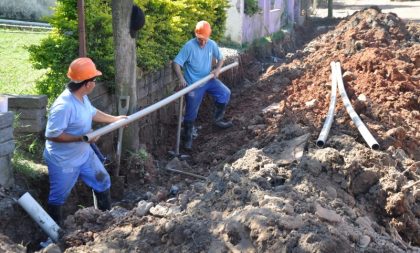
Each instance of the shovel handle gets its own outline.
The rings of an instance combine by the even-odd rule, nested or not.
[[[179,102],[179,113],[178,117],[177,132],[176,147],[175,151],[175,155],[177,156],[179,155],[180,141],[181,132],[181,128],[183,113],[183,103],[184,98],[185,97],[181,96]]]
[[[118,138],[116,154],[116,166],[113,172],[114,176],[119,176],[120,169],[120,165],[122,149],[123,132],[123,128],[119,128],[118,134]],[[128,96],[121,96],[119,97],[118,106],[118,113],[121,115],[127,115],[129,109],[129,105],[130,97]]]
[[[127,114],[129,109],[129,105],[130,97],[128,96],[121,96],[119,97],[118,108],[118,113],[121,115],[125,115]]]

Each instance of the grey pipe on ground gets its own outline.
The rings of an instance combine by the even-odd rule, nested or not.
[[[341,66],[339,62],[336,62],[335,65],[337,82],[340,95],[342,97],[343,103],[347,111],[358,130],[371,149],[376,150],[378,150],[380,147],[378,143],[369,131],[363,122],[358,115],[354,110],[348,97],[345,90],[344,84],[342,78]]]
[[[322,129],[316,143],[317,146],[322,148],[325,144],[331,127],[334,120],[334,113],[336,102],[337,85],[337,81],[335,67],[335,62],[331,62],[330,64],[331,68],[331,92],[329,108],[327,114],[327,116]]]
[[[126,118],[110,124],[98,129],[83,136],[83,140],[86,142],[115,130],[129,124],[151,113],[172,102],[183,96],[191,91],[195,89],[199,86],[205,83],[214,77],[213,73],[209,75],[186,87],[172,95],[166,98],[131,115]],[[222,68],[220,74],[229,69],[239,65],[237,61],[233,63],[228,65]]]
[[[175,169],[167,168],[165,168],[165,170],[178,173],[186,175],[195,177],[201,179],[206,180],[207,178],[203,176],[192,173],[179,170]]]

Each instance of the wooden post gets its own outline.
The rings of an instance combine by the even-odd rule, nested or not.
[[[79,57],[83,57],[87,56],[86,40],[85,23],[84,9],[85,3],[84,5],[84,0],[79,0],[77,1],[78,21],[78,25],[79,45]]]

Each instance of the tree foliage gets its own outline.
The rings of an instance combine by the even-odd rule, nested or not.
[[[252,16],[261,11],[261,10],[259,6],[259,1],[257,0],[244,0],[244,13],[249,16]]]
[[[137,41],[137,51],[138,67],[145,72],[159,68],[173,58],[185,42],[194,36],[193,30],[196,23],[201,20],[208,20],[212,25],[213,30],[212,38],[218,40],[222,37],[225,28],[227,0],[133,0],[144,10],[146,17],[146,24],[139,33]],[[52,33],[38,45],[29,47],[31,61],[36,69],[47,69],[47,73],[36,82],[36,88],[39,94],[47,94],[52,101],[64,90],[64,84],[68,81],[66,74],[69,63],[78,56],[77,0],[58,0],[55,9],[54,15],[47,20],[53,27]],[[114,72],[114,59],[111,8],[111,0],[85,0],[86,36],[88,57],[92,58],[103,73],[102,79],[113,86]]]

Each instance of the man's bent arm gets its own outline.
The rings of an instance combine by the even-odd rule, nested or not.
[[[181,66],[178,63],[174,62],[173,65],[174,69],[179,80],[179,88],[183,88],[187,86],[187,83],[184,78],[181,70]]]
[[[121,119],[127,118],[128,117],[124,115],[116,116],[110,115],[103,112],[99,110],[98,109],[96,113],[93,117],[93,121],[101,123],[112,123]]]
[[[83,140],[82,136],[76,136],[68,134],[63,132],[63,133],[56,137],[47,137],[48,140],[55,142],[59,142],[63,143],[70,142],[79,142],[83,141]]]
[[[216,67],[212,72],[214,74],[215,78],[218,78],[222,67],[224,63],[224,59],[222,59],[218,61]]]

